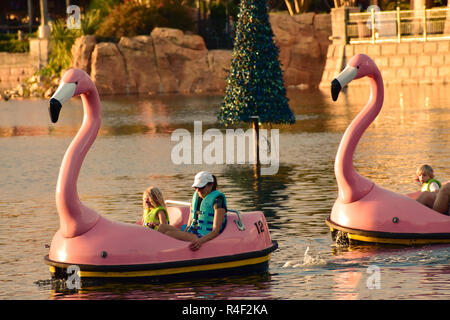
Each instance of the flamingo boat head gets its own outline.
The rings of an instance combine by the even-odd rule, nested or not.
[[[353,80],[368,77],[370,86],[370,96],[367,103],[346,129],[339,146],[336,156],[334,169],[338,188],[338,197],[333,207],[330,218],[326,221],[334,235],[339,231],[347,235],[349,239],[367,242],[399,243],[406,244],[444,242],[450,242],[450,220],[445,216],[419,203],[409,196],[399,194],[377,186],[373,182],[357,173],[353,165],[353,157],[357,144],[365,131],[375,119],[382,108],[384,97],[384,87],[381,72],[371,58],[363,54],[358,54],[350,59],[346,67],[331,83],[331,93],[333,101],[336,101],[342,88]]]
[[[93,94],[96,90],[95,86],[89,76],[85,71],[79,69],[71,68],[64,74],[60,82],[59,86],[53,95],[50,100],[49,112],[51,120],[54,124],[58,121],[60,112],[63,104],[71,98],[82,94],[87,95]]]
[[[340,92],[342,88],[353,80],[362,78],[366,76],[370,77],[381,76],[381,74],[377,66],[371,58],[366,55],[362,54],[357,54],[350,60],[344,70],[332,81],[331,86],[332,100],[336,101]]]

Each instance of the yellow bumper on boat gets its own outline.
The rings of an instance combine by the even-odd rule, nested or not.
[[[186,273],[206,271],[227,269],[258,264],[263,263],[270,260],[270,253],[268,255],[261,257],[236,261],[220,263],[186,267],[170,268],[154,270],[128,271],[86,271],[80,270],[77,275],[81,278],[126,278],[149,277],[154,277]],[[55,274],[56,270],[55,266],[50,266],[49,269],[52,274]]]
[[[155,279],[162,278],[182,278],[189,276],[200,276],[235,274],[240,274],[246,272],[257,272],[267,271],[271,253],[279,247],[277,241],[272,241],[272,246],[259,251],[248,252],[234,255],[213,257],[194,260],[179,261],[138,265],[87,265],[54,261],[47,256],[43,259],[49,265],[49,269],[52,275],[56,278],[68,278],[67,270],[72,266],[77,266],[77,276],[82,279],[87,278],[93,279],[98,278],[151,278]]]
[[[325,222],[329,227],[331,232],[341,231],[345,233],[351,242],[366,243],[372,243],[402,245],[414,245],[437,244],[441,244],[450,243],[450,234],[414,234],[392,233],[371,231],[347,228],[339,225],[333,222],[328,218]]]

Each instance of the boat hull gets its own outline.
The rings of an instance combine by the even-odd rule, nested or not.
[[[236,274],[258,273],[267,272],[271,253],[278,248],[278,243],[273,240],[273,246],[262,250],[233,255],[191,260],[160,263],[129,265],[76,265],[78,269],[78,275],[80,279],[138,279],[153,280],[157,281],[164,280],[173,280],[200,277],[209,277],[222,276]],[[67,271],[71,264],[54,261],[47,256],[44,259],[49,268],[53,278],[60,279],[67,279],[68,274]]]
[[[440,243],[450,243],[450,216],[439,213],[421,204],[414,200],[414,195],[401,195],[375,185],[369,193],[360,200],[350,203],[344,203],[338,199],[335,203],[330,216],[326,222],[330,228],[333,237],[338,233],[345,236],[349,242],[413,245]]]

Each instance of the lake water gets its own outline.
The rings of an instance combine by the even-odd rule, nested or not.
[[[366,102],[369,96],[368,87],[351,88],[333,104],[328,91],[287,91],[291,106],[296,116],[296,123],[291,126],[274,127],[280,129],[279,148],[280,167],[276,175],[255,178],[252,165],[226,164],[203,165],[173,164],[170,154],[176,142],[171,141],[172,131],[184,128],[194,133],[194,121],[202,120],[202,129],[215,128],[220,96],[186,96],[176,95],[154,96],[103,97],[103,121],[99,135],[83,164],[78,183],[78,191],[82,201],[109,219],[132,223],[141,217],[141,195],[146,186],[155,185],[162,189],[167,199],[189,201],[192,194],[191,186],[195,173],[203,169],[211,171],[218,177],[219,187],[227,196],[229,207],[243,211],[262,210],[270,226],[272,237],[278,241],[279,249],[272,254],[269,271],[264,275],[161,284],[107,284],[72,292],[57,289],[43,260],[53,236],[59,226],[54,197],[58,171],[64,153],[82,121],[81,101],[73,98],[63,106],[59,123],[50,124],[47,100],[20,100],[0,102],[0,299],[326,299],[450,299],[450,245],[406,247],[369,246],[341,248],[334,245],[325,221],[337,196],[337,190],[333,169],[335,154],[344,130]],[[423,163],[433,165],[438,180],[450,180],[450,87],[443,86],[387,87],[384,108],[362,138],[355,153],[355,166],[359,172],[381,186],[402,193],[416,191],[418,187],[413,180],[416,168]],[[379,287],[370,286],[373,267],[379,270]]]

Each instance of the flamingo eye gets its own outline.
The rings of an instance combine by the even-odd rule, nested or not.
[[[361,67],[358,66],[355,68],[359,69]]]

